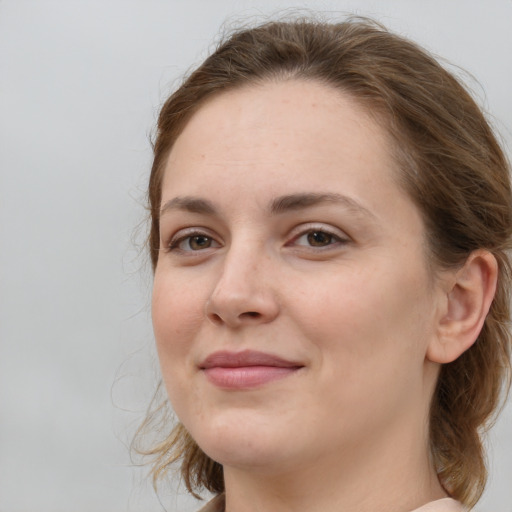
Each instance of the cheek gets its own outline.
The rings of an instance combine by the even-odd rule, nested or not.
[[[381,375],[383,380],[387,376],[396,374],[402,367],[405,372],[407,366],[421,367],[424,357],[429,330],[428,325],[431,308],[422,273],[387,265],[389,269],[380,265],[374,272],[369,265],[364,271],[346,273],[338,280],[331,280],[324,293],[310,293],[302,303],[301,314],[297,315],[308,338],[316,340],[323,363],[330,368],[332,373],[343,374],[345,383],[354,382],[360,384],[363,379],[376,379]]]
[[[184,286],[184,284],[157,272],[155,275],[152,298],[152,315],[153,327],[160,361],[164,375],[169,366],[184,364],[182,358],[187,356],[190,349],[191,340],[199,327],[204,315],[204,300],[197,288]]]
[[[404,278],[398,279],[382,278],[369,274],[364,278],[360,275],[356,278],[333,283],[339,291],[314,302],[306,302],[301,319],[303,331],[308,339],[314,340],[317,347],[318,381],[317,395],[322,397],[322,403],[317,406],[316,413],[322,423],[333,423],[333,437],[337,429],[358,436],[364,431],[369,432],[389,424],[416,407],[423,392],[422,370],[425,354],[426,326],[425,316],[421,314],[429,306],[424,296],[420,296],[417,290],[424,290],[415,279]],[[354,287],[347,290],[347,285]]]
[[[187,286],[173,279],[155,273],[152,301],[152,316],[154,333],[162,377],[171,403],[177,414],[182,418],[189,409],[191,403],[199,405],[200,401],[197,397],[197,391],[192,384],[193,376],[196,371],[192,353],[193,343],[204,317],[204,302],[197,288]]]

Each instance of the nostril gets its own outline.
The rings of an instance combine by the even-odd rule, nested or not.
[[[241,318],[246,317],[255,318],[259,318],[261,315],[261,313],[257,312],[245,312],[240,315]]]
[[[221,317],[218,314],[214,313],[210,315],[210,317],[211,321],[215,324],[219,324],[223,323],[223,321]]]

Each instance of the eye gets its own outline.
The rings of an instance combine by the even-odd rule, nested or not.
[[[212,237],[204,233],[197,232],[193,232],[188,234],[182,234],[178,233],[171,241],[169,245],[169,250],[171,251],[176,250],[184,252],[195,252],[212,248],[220,247],[220,244]]]
[[[329,245],[333,243],[334,236],[332,234],[321,231],[311,231],[300,238],[306,238],[308,244],[315,247],[321,247]]]
[[[303,232],[294,238],[290,244],[300,246],[311,248],[322,248],[334,245],[344,244],[348,242],[347,238],[324,229],[316,228],[312,228]]]

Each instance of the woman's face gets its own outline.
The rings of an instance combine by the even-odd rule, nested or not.
[[[176,141],[168,160],[162,187],[161,247],[154,279],[153,321],[161,367],[168,394],[179,418],[206,454],[227,467],[250,468],[273,472],[340,454],[363,453],[386,443],[407,443],[408,435],[417,438],[425,429],[428,405],[438,370],[424,356],[435,331],[437,287],[427,269],[424,228],[418,209],[396,184],[397,170],[385,132],[350,97],[319,83],[289,81],[239,89],[221,94],[201,107]]]

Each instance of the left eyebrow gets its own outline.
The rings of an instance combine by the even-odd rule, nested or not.
[[[281,214],[289,211],[293,211],[328,203],[337,203],[355,213],[374,219],[375,215],[373,213],[351,197],[335,193],[300,193],[281,196],[272,201],[270,207],[271,214]]]

